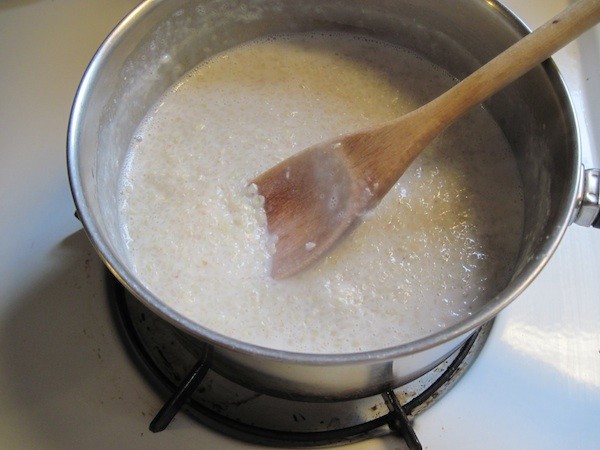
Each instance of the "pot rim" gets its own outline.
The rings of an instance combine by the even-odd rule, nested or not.
[[[100,69],[129,28],[149,14],[162,0],[145,0],[129,13],[110,33],[96,52],[86,70],[77,90],[70,115],[67,136],[67,164],[69,181],[78,217],[94,248],[112,274],[141,302],[162,318],[194,337],[221,348],[250,355],[259,355],[264,358],[276,361],[314,365],[342,365],[387,360],[424,351],[464,335],[466,339],[471,332],[493,319],[497,314],[523,292],[544,267],[557,248],[569,224],[577,202],[577,182],[581,164],[580,134],[570,95],[555,63],[550,59],[543,63],[544,70],[562,103],[572,132],[571,136],[574,155],[574,162],[571,172],[572,181],[568,195],[570,206],[561,211],[553,232],[542,246],[536,264],[531,264],[517,277],[512,279],[507,287],[492,299],[476,314],[454,325],[422,338],[395,346],[375,350],[352,353],[326,354],[295,352],[269,348],[241,341],[213,331],[193,321],[161,301],[138,280],[136,275],[123,264],[103,239],[85,199],[79,167],[79,138],[84,109],[88,100],[88,94]],[[531,31],[510,9],[495,0],[487,0],[486,6],[500,14],[507,24],[523,36]]]

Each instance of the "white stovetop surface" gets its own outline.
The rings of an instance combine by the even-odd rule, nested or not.
[[[102,267],[76,219],[67,180],[65,162],[65,140],[70,107],[78,82],[94,51],[116,23],[137,4],[136,0],[1,0],[0,13],[0,449],[108,449],[201,448],[244,449],[259,448],[222,437],[180,414],[166,431],[156,435],[148,431],[148,423],[162,403],[129,362],[111,322],[106,300],[102,295]],[[598,430],[600,410],[600,231],[571,226],[554,258],[532,286],[498,318],[485,350],[464,379],[437,404],[416,420],[416,431],[426,449],[600,449]],[[600,28],[596,27],[555,57],[572,93],[583,135],[584,163],[598,168],[600,150]],[[532,26],[536,26],[567,5],[568,0],[506,0],[506,4]],[[350,449],[396,449],[404,447],[396,438],[383,438],[346,447]]]

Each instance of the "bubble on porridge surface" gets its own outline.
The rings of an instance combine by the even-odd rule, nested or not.
[[[379,205],[361,218],[362,222],[333,252],[306,271],[286,280],[273,281],[268,274],[277,239],[268,233],[262,198],[248,180],[299,150],[346,133],[387,121],[428,101],[450,87],[455,81],[429,62],[405,50],[367,37],[328,32],[268,37],[234,48],[203,62],[166,92],[137,130],[123,167],[120,206],[123,235],[139,278],[165,303],[198,323],[233,338],[267,347],[310,353],[334,353],[364,351],[401,344],[435,332],[472,314],[508,282],[519,247],[523,216],[522,196],[516,164],[502,133],[484,109],[476,109],[444,133],[415,162]],[[307,251],[317,242],[307,241]],[[323,196],[326,202],[338,197]]]

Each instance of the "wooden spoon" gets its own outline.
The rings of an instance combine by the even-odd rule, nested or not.
[[[560,13],[551,20],[509,48],[448,91],[429,103],[406,115],[377,127],[340,137],[311,147],[283,161],[253,180],[264,199],[269,231],[278,237],[271,274],[273,278],[285,278],[309,266],[333,246],[363,214],[377,205],[411,163],[434,138],[466,112],[533,68],[600,20],[600,0],[581,0]]]

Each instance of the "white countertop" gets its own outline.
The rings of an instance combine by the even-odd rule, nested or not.
[[[204,428],[180,414],[166,431],[153,435],[147,425],[163,403],[129,361],[117,337],[103,293],[103,267],[76,220],[66,174],[65,145],[69,111],[79,81],[96,48],[117,22],[138,3],[133,0],[2,0],[0,10],[0,449],[204,448],[239,449],[262,448],[234,441]],[[462,381],[439,402],[416,420],[416,432],[426,449],[595,449],[599,449],[598,422],[600,415],[600,236],[599,230],[571,226],[552,261],[524,294],[500,315],[481,355]],[[600,166],[600,30],[598,26],[561,51],[555,58],[571,91],[581,129],[585,165]],[[504,1],[531,26],[536,26],[567,5],[567,0]],[[345,447],[352,449],[395,449],[404,447],[394,436]]]

